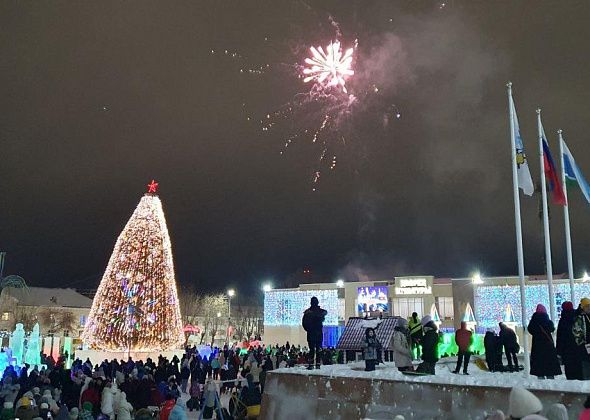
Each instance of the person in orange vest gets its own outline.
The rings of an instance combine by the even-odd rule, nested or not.
[[[473,335],[472,331],[468,330],[465,322],[461,322],[461,328],[455,332],[455,341],[459,349],[456,369],[452,372],[456,374],[460,373],[461,366],[464,361],[463,372],[466,375],[468,375],[468,368],[470,356],[471,354],[470,349],[473,339]]]

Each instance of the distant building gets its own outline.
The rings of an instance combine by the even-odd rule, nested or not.
[[[426,314],[431,314],[435,306],[443,327],[452,327],[454,318],[452,279],[436,279],[432,276],[406,276],[383,280],[352,282],[300,284],[298,288],[286,289],[276,289],[265,292],[264,313],[264,341],[274,345],[288,341],[293,344],[306,344],[306,334],[300,324],[304,310],[309,306],[312,295],[318,297],[321,306],[329,312],[324,323],[324,344],[330,346],[335,345],[343,329],[347,319],[351,317],[367,316],[374,317],[392,315],[408,318],[415,311],[421,317]]]
[[[321,306],[329,312],[324,323],[324,346],[334,346],[340,336],[347,320],[352,317],[377,317],[381,314],[399,316],[407,319],[415,311],[419,317],[430,314],[433,319],[439,319],[442,331],[454,331],[466,317],[467,307],[471,308],[477,333],[483,334],[488,329],[497,329],[500,321],[515,322],[518,334],[522,335],[522,319],[519,280],[517,276],[508,276],[456,278],[437,278],[426,276],[401,276],[386,280],[352,282],[300,284],[298,288],[276,289],[265,292],[264,311],[264,342],[271,344],[284,344],[287,340],[292,344],[306,345],[306,334],[301,325],[301,321],[304,310],[309,307],[312,295],[318,297]],[[526,312],[526,322],[530,319],[538,303],[543,303],[549,308],[547,280],[544,276],[525,276]],[[559,319],[562,302],[570,299],[570,286],[566,274],[553,275],[556,314]],[[590,278],[575,279],[576,307],[581,297],[590,297]]]
[[[18,288],[8,287],[3,289],[0,295],[0,331],[6,331],[10,332],[14,330],[16,323],[23,323],[26,331],[30,331],[35,323],[39,321],[42,337],[51,334],[57,337],[69,337],[78,338],[83,331],[92,303],[91,299],[70,288],[54,288],[32,287]]]

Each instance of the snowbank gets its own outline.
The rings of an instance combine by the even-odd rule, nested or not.
[[[277,370],[276,372],[306,375],[317,375],[335,378],[343,377],[391,380],[416,383],[426,383],[475,387],[490,387],[511,388],[515,386],[520,386],[532,390],[547,390],[565,392],[570,392],[590,394],[590,381],[569,381],[562,375],[553,380],[541,380],[533,376],[526,377],[524,373],[492,373],[481,370],[471,363],[469,375],[459,375],[451,373],[455,366],[451,363],[437,363],[436,376],[412,376],[404,375],[397,370],[392,362],[380,365],[374,372],[364,372],[364,362],[336,365],[322,366],[320,370],[309,371],[303,368],[286,368]]]
[[[438,364],[436,376],[404,376],[390,363],[382,365],[374,372],[365,372],[363,362],[344,365],[323,366],[320,370],[309,371],[303,368],[280,369],[268,373],[262,407],[261,419],[352,419],[356,418],[391,419],[397,414],[402,414],[407,419],[442,419],[479,420],[484,418],[485,413],[498,409],[507,412],[510,389],[516,385],[531,389],[541,400],[547,409],[551,403],[561,402],[568,408],[570,418],[577,418],[582,409],[582,405],[590,391],[590,383],[578,381],[554,380],[542,380],[519,373],[491,373],[482,371],[471,365],[471,376],[451,374],[452,364]]]

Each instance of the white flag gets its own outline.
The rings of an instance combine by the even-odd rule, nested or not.
[[[510,99],[511,111],[514,123],[514,134],[516,153],[517,174],[518,180],[518,187],[523,190],[525,195],[532,196],[534,192],[534,185],[531,176],[526,155],[525,156],[524,147],[520,133],[519,125],[514,103],[511,95]]]

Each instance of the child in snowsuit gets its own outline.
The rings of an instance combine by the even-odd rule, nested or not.
[[[381,349],[381,345],[379,341],[376,336],[374,328],[367,328],[365,332],[365,340],[363,344],[364,357],[366,366],[365,371],[374,371],[376,365],[379,361],[379,352]]]

